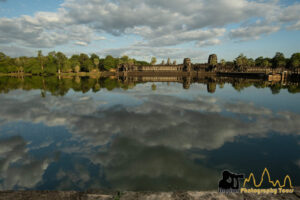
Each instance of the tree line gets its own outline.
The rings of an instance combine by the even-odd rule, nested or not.
[[[251,58],[247,58],[244,54],[240,54],[233,62],[226,62],[223,58],[220,62],[221,66],[233,66],[238,70],[242,70],[248,67],[252,67],[271,68],[282,68],[295,69],[300,67],[300,53],[294,53],[290,58],[286,58],[283,53],[279,52],[277,52],[273,58],[263,57],[261,56],[255,59]]]
[[[69,73],[88,72],[97,72],[107,70],[107,71],[113,68],[115,68],[120,64],[127,63],[125,64],[144,65],[149,65],[149,63],[144,61],[139,61],[135,59],[124,56],[120,58],[116,58],[108,54],[105,58],[101,58],[95,54],[88,55],[83,53],[79,54],[73,55],[69,58],[61,52],[49,52],[48,55],[43,55],[42,51],[38,51],[37,56],[35,57],[29,57],[21,56],[23,57],[11,58],[0,51],[0,73],[20,73],[43,74]]]
[[[95,54],[88,55],[83,53],[73,55],[69,58],[61,52],[50,52],[46,55],[43,55],[42,51],[39,50],[36,57],[29,57],[21,56],[23,57],[11,58],[0,51],[0,73],[28,73],[37,75],[42,74],[70,73],[87,72],[96,72],[114,69],[120,64],[147,65],[155,65],[157,60],[154,56],[149,63],[145,61],[139,61],[124,55],[120,58],[116,58],[108,54],[104,59]],[[300,53],[294,53],[290,58],[286,58],[283,53],[277,52],[273,58],[259,57],[254,60],[253,58],[248,58],[243,54],[241,54],[233,61],[226,62],[223,58],[219,64],[223,67],[232,67],[232,69],[240,71],[250,67],[273,68],[285,68],[294,69],[300,67]],[[217,57],[214,53],[214,56],[210,57],[208,64],[215,66],[218,64]],[[168,65],[176,65],[176,61],[171,62],[170,57],[166,63]],[[161,65],[165,65],[164,61],[162,61]]]

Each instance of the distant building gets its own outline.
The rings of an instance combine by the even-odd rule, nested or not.
[[[120,64],[118,67],[118,71],[121,72],[179,72],[184,71],[188,72],[191,71],[192,67],[191,61],[189,58],[185,58],[184,61],[183,65],[176,65],[176,63],[173,65],[171,65],[171,62],[167,62],[170,64],[164,65],[165,64],[157,65],[141,66],[125,64]]]
[[[121,72],[134,72],[132,71],[141,72],[150,72],[155,71],[159,72],[164,71],[181,71],[183,70],[183,66],[181,65],[159,65],[141,66],[129,66],[125,64],[123,64],[119,66],[118,71]]]

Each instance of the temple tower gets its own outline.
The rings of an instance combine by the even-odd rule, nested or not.
[[[190,72],[192,67],[191,63],[191,59],[189,58],[184,58],[183,65],[183,71],[188,72]]]
[[[218,63],[217,56],[216,54],[211,54],[210,56],[209,54],[208,62],[209,66],[217,66]]]

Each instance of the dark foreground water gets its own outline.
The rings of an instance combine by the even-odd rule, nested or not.
[[[58,80],[55,76],[53,80],[33,80],[0,79],[0,163],[0,190],[17,189],[52,190],[76,190],[99,189],[126,190],[200,190],[217,189],[221,174],[224,169],[249,175],[252,171],[258,179],[266,166],[273,180],[279,179],[283,184],[283,179],[286,174],[290,175],[293,185],[300,185],[300,94],[295,92],[297,86],[291,89],[281,85],[270,86],[266,83],[251,83],[239,84],[214,81],[212,86],[207,83],[194,83],[183,89],[182,83],[145,83],[123,84],[109,80],[76,79]]]

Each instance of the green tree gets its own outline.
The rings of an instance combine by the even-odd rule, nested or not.
[[[291,56],[290,61],[290,67],[293,68],[299,68],[300,66],[300,53],[295,53]]]
[[[262,63],[262,67],[263,67],[267,68],[272,66],[272,65],[268,58],[265,58]]]
[[[100,61],[99,58],[94,58],[93,61],[94,65],[96,70],[99,70],[99,65]]]
[[[24,66],[24,72],[29,73],[31,73],[35,75],[38,75],[42,73],[42,71],[40,67],[40,64],[37,58],[31,57],[32,58],[27,58]]]
[[[245,54],[240,54],[234,61],[234,63],[237,69],[240,71],[244,70],[244,69],[247,65],[248,64],[248,60],[246,56],[243,55]]]
[[[145,61],[135,61],[135,64],[141,66],[147,66],[151,64]]]
[[[7,57],[3,52],[0,52],[0,60],[1,62],[5,60]]]
[[[255,62],[251,57],[249,60],[248,58],[247,66],[250,67],[254,67],[255,66]]]
[[[280,52],[277,52],[273,58],[272,61],[273,65],[271,66],[274,68],[282,67],[286,67],[286,60],[284,54]]]
[[[73,71],[76,73],[79,73],[80,71],[80,65],[79,64],[75,66]]]
[[[24,72],[23,71],[23,68],[22,63],[20,58],[19,57],[15,59],[14,60],[14,64],[15,64],[17,68],[17,72],[20,73]]]
[[[255,59],[255,65],[258,67],[262,67],[262,62],[263,64],[264,58],[261,56]]]
[[[54,51],[50,52],[49,52],[45,60],[45,63],[44,72],[48,74],[55,74],[57,71],[57,61],[56,52]]]
[[[94,54],[91,54],[90,58],[92,62],[95,58],[100,59],[100,57],[96,54],[93,53]]]
[[[106,56],[103,62],[104,69],[109,70],[112,68],[116,68],[116,67],[118,64],[117,60],[115,59],[110,55]]]
[[[272,66],[271,62],[269,58],[264,58],[261,56],[255,59],[255,65],[258,67],[262,67],[267,68]]]
[[[100,59],[98,55],[94,54],[92,54],[90,58],[92,61],[94,65],[94,69],[99,70]]]
[[[134,59],[129,59],[128,62],[129,65],[134,65],[136,62],[136,60]]]
[[[40,51],[39,49],[38,54],[37,56],[40,63],[40,66],[43,73],[44,70],[44,57],[41,50]]]
[[[88,72],[92,70],[93,68],[93,64],[88,55],[86,54],[81,53],[79,56],[79,60],[81,69],[81,71]]]
[[[80,72],[80,68],[79,55],[72,55],[70,59],[70,64],[73,71],[77,73]]]
[[[57,52],[55,56],[56,56],[56,60],[58,71],[58,73],[62,73],[61,72],[63,68],[66,64],[67,60],[67,57],[61,52]]]
[[[134,59],[129,58],[127,55],[125,55],[123,56],[119,59],[115,59],[115,63],[122,64],[127,64],[131,65],[138,64],[135,62],[138,62]]]
[[[62,72],[67,73],[71,73],[73,71],[71,65],[71,61],[69,59],[65,59],[67,60],[64,60],[62,68]]]
[[[9,73],[9,69],[8,71],[9,65],[9,57],[4,54],[5,53],[0,52],[0,73]]]
[[[119,63],[122,64],[128,64],[129,62],[129,57],[127,55],[123,55],[120,59]]]

